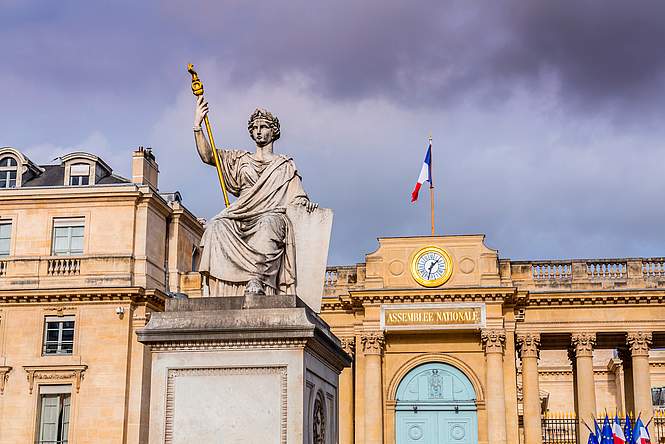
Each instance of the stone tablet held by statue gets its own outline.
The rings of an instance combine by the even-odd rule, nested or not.
[[[207,103],[201,94],[197,99],[194,126],[194,133],[198,152],[203,162],[210,165],[218,163],[225,190],[238,198],[208,222],[201,243],[203,249],[199,269],[207,282],[210,296],[226,296],[296,294],[318,313],[320,308],[332,219],[332,210],[318,208],[318,204],[311,202],[305,192],[293,159],[273,152],[273,143],[280,138],[280,126],[278,118],[265,109],[256,109],[249,119],[248,130],[256,145],[256,152],[220,149],[215,152],[201,128],[208,112]]]

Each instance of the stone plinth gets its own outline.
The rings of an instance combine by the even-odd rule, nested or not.
[[[338,443],[338,381],[341,370],[350,364],[350,359],[325,322],[296,296],[261,296],[167,300],[165,313],[154,313],[146,327],[138,332],[139,341],[151,347],[152,359],[149,443],[189,443]]]

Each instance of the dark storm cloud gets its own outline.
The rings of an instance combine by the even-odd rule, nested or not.
[[[486,232],[491,246],[512,257],[659,255],[665,250],[662,228],[665,212],[662,204],[665,126],[661,124],[665,65],[665,3],[661,1],[521,0],[489,1],[448,0],[224,1],[116,1],[112,2],[0,0],[0,136],[0,144],[28,149],[33,160],[42,163],[63,152],[80,149],[102,154],[120,173],[127,174],[129,153],[135,145],[153,145],[161,166],[160,184],[166,190],[181,189],[188,207],[200,216],[211,217],[220,206],[214,171],[202,166],[195,154],[191,137],[192,103],[185,63],[196,62],[204,79],[219,140],[232,146],[250,147],[244,122],[255,105],[268,106],[279,115],[284,131],[277,149],[295,156],[311,197],[336,211],[330,262],[354,262],[376,247],[374,237],[428,233],[427,201],[412,206],[407,199],[422,158],[426,133],[434,130],[437,195],[445,233]]]
[[[173,6],[165,11],[187,28],[209,49],[220,48],[219,61],[232,64],[237,82],[251,82],[259,78],[275,79],[294,71],[307,73],[322,94],[343,99],[383,95],[410,104],[447,105],[449,99],[479,93],[485,98],[505,98],[517,84],[538,89],[543,79],[554,77],[560,84],[561,94],[574,105],[582,106],[651,104],[663,96],[665,61],[661,51],[665,44],[665,3],[658,1],[525,1],[485,2],[449,1],[414,2],[368,0],[364,1],[309,2],[301,1],[260,3],[249,5],[239,2],[214,3],[198,2],[187,12]]]

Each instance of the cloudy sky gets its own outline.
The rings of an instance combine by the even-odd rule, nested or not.
[[[665,2],[604,0],[424,1],[369,0],[211,1],[116,1],[112,2],[0,0],[0,146],[14,146],[42,165],[70,150],[84,150],[101,155],[119,174],[128,175],[131,152],[137,145],[153,146],[160,165],[160,191],[180,190],[187,206],[199,216],[211,217],[223,206],[214,169],[200,163],[192,137],[193,104],[186,64],[195,63],[204,81],[218,146],[252,149],[246,130],[246,118],[257,105],[268,108],[281,118],[282,136],[275,149],[294,156],[311,199],[335,210],[330,264],[354,263],[376,248],[376,237],[429,234],[428,194],[413,206],[408,200],[424,155],[428,132],[434,136],[434,172],[438,228],[444,234],[486,233],[487,244],[512,259],[648,256],[665,256]]]

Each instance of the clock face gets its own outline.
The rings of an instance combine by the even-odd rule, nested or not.
[[[452,273],[452,261],[450,255],[444,250],[438,247],[430,246],[420,250],[413,256],[411,269],[412,275],[417,282],[422,285],[428,287],[434,287],[439,286],[446,282],[450,277]]]

